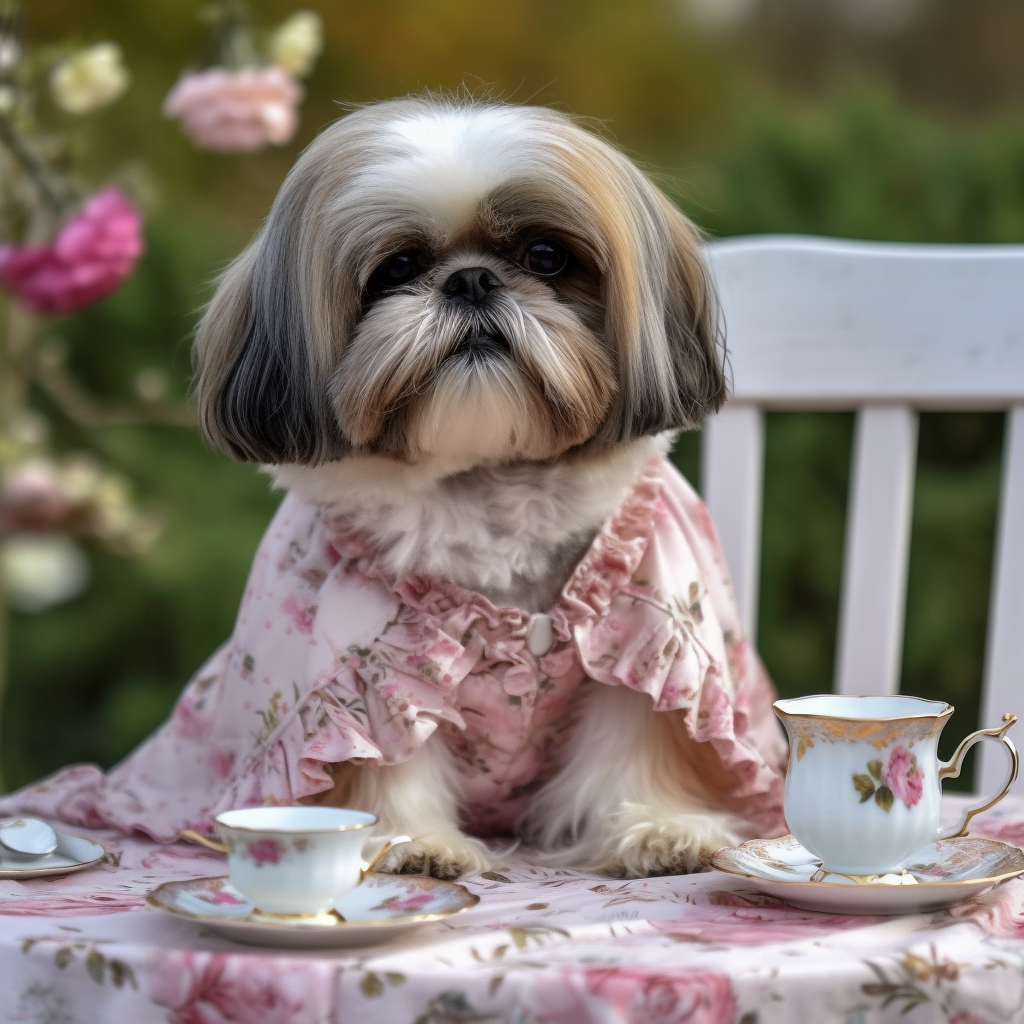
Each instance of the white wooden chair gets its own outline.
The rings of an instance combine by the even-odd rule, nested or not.
[[[762,236],[712,242],[708,247],[724,311],[733,378],[732,400],[704,426],[701,488],[718,527],[735,584],[745,627],[756,635],[765,411],[773,409],[854,409],[856,419],[834,689],[835,693],[898,693],[916,446],[918,410],[1005,410],[1004,461],[981,706],[982,727],[995,725],[1006,710],[1024,715],[1024,246],[921,245],[855,242],[791,236]],[[1005,776],[1005,757],[983,744],[975,788],[981,793],[995,790]]]

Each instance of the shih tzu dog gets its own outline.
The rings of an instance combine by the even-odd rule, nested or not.
[[[548,863],[626,876],[691,871],[710,852],[746,834],[780,832],[782,740],[770,711],[771,687],[742,634],[713,528],[699,499],[664,457],[677,431],[695,428],[726,396],[719,315],[698,231],[631,161],[604,140],[552,109],[413,97],[357,109],[324,130],[293,166],[259,235],[224,273],[196,335],[197,399],[204,433],[216,450],[265,467],[288,493],[258,552],[232,638],[187,688],[167,724],[102,782],[79,775],[62,813],[173,839],[180,828],[212,828],[212,814],[249,803],[325,802],[371,810],[385,832],[415,837],[389,854],[391,869],[453,877],[494,863],[484,837],[514,833],[535,846]]]

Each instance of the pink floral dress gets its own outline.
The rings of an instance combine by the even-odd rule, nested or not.
[[[405,762],[436,731],[450,747],[464,776],[466,826],[480,836],[509,832],[535,789],[556,771],[582,697],[594,685],[619,685],[648,694],[656,712],[683,712],[692,737],[708,743],[735,781],[733,805],[765,836],[783,832],[782,779],[785,745],[770,708],[772,687],[741,632],[727,571],[708,512],[687,482],[663,459],[646,466],[616,513],[605,523],[549,613],[554,639],[546,653],[533,654],[527,639],[533,617],[521,609],[495,606],[482,595],[425,577],[391,578],[365,540],[321,509],[286,496],[259,548],[232,636],[186,687],[167,723],[107,775],[89,765],[72,766],[2,802],[4,807],[52,815],[85,826],[111,825],[170,842],[183,827],[210,830],[212,816],[230,808],[297,801],[333,787],[327,765],[346,761]]]

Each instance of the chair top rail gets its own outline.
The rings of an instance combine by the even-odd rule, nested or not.
[[[726,318],[728,347],[734,367],[733,400],[765,407],[847,409],[866,403],[904,402],[923,409],[997,409],[1024,402],[1024,246],[879,243],[778,235],[710,241],[707,248]]]

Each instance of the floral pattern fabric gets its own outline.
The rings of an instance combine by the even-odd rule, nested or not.
[[[0,882],[0,1021],[57,1024],[508,1024],[793,1024],[999,1024],[1020,1020],[1024,1001],[1024,880],[1012,880],[946,910],[895,917],[862,917],[794,909],[738,877],[719,873],[622,880],[536,867],[527,849],[499,855],[500,868],[463,881],[481,900],[470,910],[373,947],[310,951],[243,946],[207,928],[146,906],[144,894],[167,880],[223,874],[224,859],[192,845],[165,844],[108,830],[89,834],[110,850],[105,864],[64,877]],[[1009,799],[975,823],[978,835],[1024,837],[1024,799]],[[946,799],[947,817],[958,817],[958,800]]]
[[[186,688],[167,723],[107,776],[92,766],[74,766],[1,802],[0,807],[51,815],[81,826],[112,826],[171,842],[182,828],[210,830],[213,815],[231,808],[296,801],[331,788],[330,764],[351,760],[390,764],[408,760],[435,731],[457,755],[467,797],[467,825],[480,836],[507,833],[526,806],[529,792],[555,772],[579,702],[591,685],[623,686],[648,695],[656,712],[683,714],[692,737],[709,744],[733,782],[733,805],[762,836],[782,833],[782,778],[785,744],[771,710],[772,688],[740,628],[731,586],[710,517],[694,491],[666,460],[655,460],[642,471],[620,508],[602,528],[549,612],[555,640],[546,654],[534,655],[526,642],[532,617],[522,609],[495,606],[482,595],[422,576],[392,579],[364,538],[322,510],[287,496],[260,546],[231,638]]]

